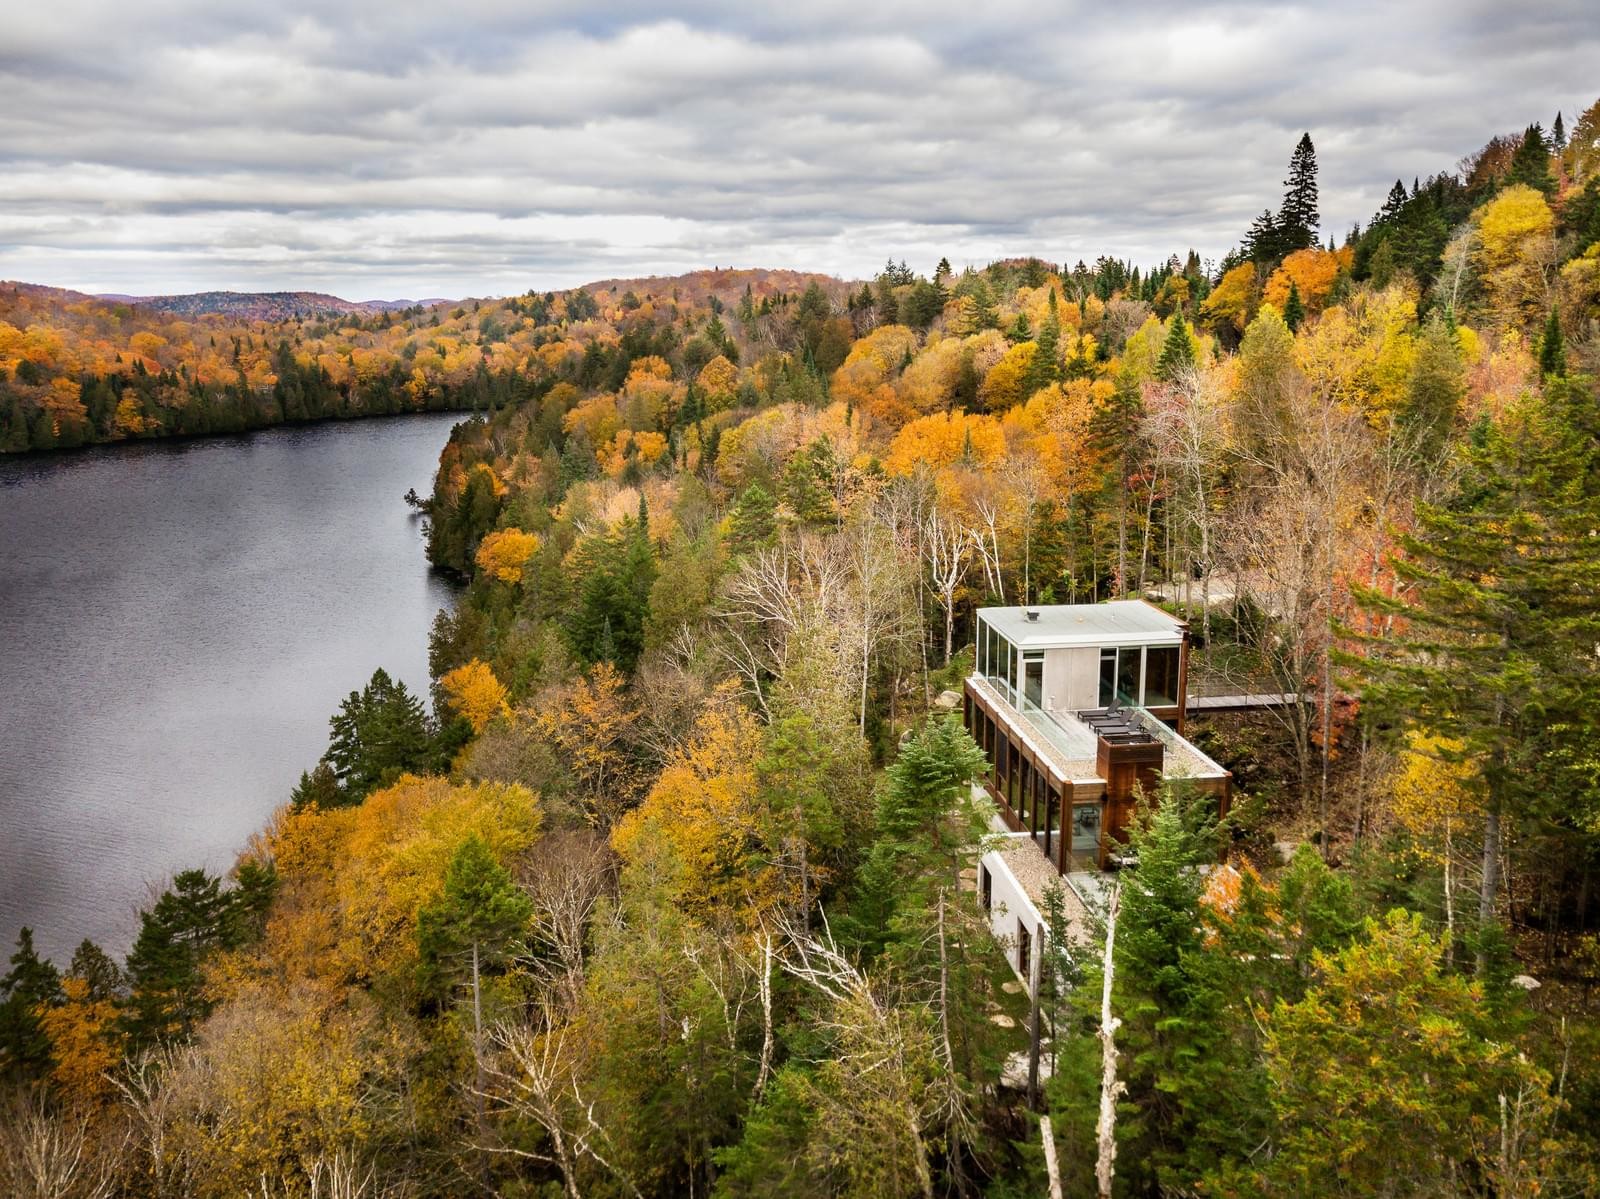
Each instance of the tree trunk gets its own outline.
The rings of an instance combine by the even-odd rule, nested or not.
[[[1100,1105],[1096,1129],[1097,1133],[1096,1175],[1099,1199],[1112,1199],[1112,1185],[1116,1152],[1115,1131],[1116,1103],[1126,1086],[1117,1079],[1117,1052],[1113,1038],[1121,1022],[1112,1015],[1111,1004],[1114,973],[1114,937],[1119,904],[1120,884],[1113,884],[1108,910],[1106,940],[1104,954],[1101,1024],[1097,1034],[1102,1046],[1102,1071]]]
[[[1499,881],[1499,866],[1501,827],[1501,817],[1498,800],[1491,798],[1485,821],[1482,874],[1480,886],[1478,921],[1479,944],[1476,957],[1476,974],[1481,978],[1486,974],[1488,966],[1487,948],[1483,941],[1483,932],[1493,920]]]
[[[1063,1199],[1056,1146],[1049,1115],[1041,1116],[1040,1125],[1041,1137],[1047,1173],[1050,1199]]]

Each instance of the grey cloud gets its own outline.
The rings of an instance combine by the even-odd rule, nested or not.
[[[1339,5],[1160,2],[1136,6],[904,3],[609,5],[463,0],[453,5],[60,0],[8,15],[0,63],[0,274],[103,291],[305,287],[359,294],[479,294],[716,265],[798,266],[866,276],[889,254],[927,268],[942,253],[959,263],[1017,252],[1068,260],[1108,252],[1148,262],[1191,247],[1217,258],[1277,194],[1289,151],[1302,128],[1312,129],[1322,166],[1324,229],[1337,232],[1371,215],[1393,179],[1445,169],[1493,135],[1591,103],[1600,32],[1579,0],[1507,9],[1483,1]]]

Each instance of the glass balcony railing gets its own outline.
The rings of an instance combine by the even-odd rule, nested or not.
[[[1037,705],[1002,678],[986,675],[981,677],[1005,699],[1027,722],[1030,727],[1068,759],[1075,760],[1095,760],[1097,750],[1094,733],[1067,713],[1052,713]]]

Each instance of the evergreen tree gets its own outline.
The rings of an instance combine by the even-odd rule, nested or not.
[[[1534,123],[1527,128],[1512,157],[1504,179],[1505,186],[1524,184],[1548,196],[1553,194],[1555,183],[1550,171],[1550,151],[1540,124]]]
[[[127,981],[124,972],[110,956],[90,939],[84,939],[75,950],[67,972],[69,976],[84,980],[88,987],[87,998],[91,1001],[117,1001],[126,993]]]
[[[27,1081],[44,1077],[51,1065],[51,1044],[39,1020],[39,1009],[59,1003],[63,997],[59,973],[49,961],[40,957],[34,947],[32,929],[24,926],[19,933],[16,949],[9,959],[10,970],[0,979],[0,1079]]]
[[[730,514],[728,541],[730,553],[736,556],[750,553],[771,544],[776,532],[776,504],[773,496],[757,483],[752,483],[740,497]]]
[[[1025,395],[1030,395],[1054,382],[1058,382],[1062,376],[1062,368],[1060,360],[1060,323],[1055,291],[1049,292],[1047,312],[1036,341],[1037,351],[1029,367],[1023,389]]]
[[[1365,679],[1366,715],[1380,727],[1420,731],[1449,743],[1442,757],[1463,763],[1480,779],[1484,824],[1477,926],[1479,971],[1489,969],[1501,882],[1500,868],[1504,841],[1552,800],[1547,763],[1567,751],[1569,739],[1590,740],[1600,692],[1592,646],[1600,643],[1600,556],[1592,532],[1600,523],[1595,440],[1558,403],[1528,396],[1502,419],[1477,432],[1466,450],[1465,470],[1455,499],[1449,506],[1419,505],[1416,532],[1402,535],[1394,568],[1408,588],[1404,599],[1356,588],[1357,602],[1375,616],[1400,617],[1399,631],[1367,639],[1365,656],[1342,659]],[[1581,823],[1600,810],[1592,783],[1559,795],[1560,819]]]
[[[1396,415],[1400,428],[1408,434],[1418,453],[1428,460],[1436,460],[1443,451],[1457,418],[1465,391],[1464,371],[1458,338],[1449,320],[1436,312],[1430,317],[1421,334],[1405,400]]]
[[[627,674],[633,670],[643,649],[650,595],[657,573],[654,551],[645,528],[635,518],[625,518],[616,530],[585,539],[575,554],[572,575],[576,581],[577,603],[568,617],[567,632],[574,651],[586,665],[608,660]]]
[[[1283,254],[1315,246],[1318,242],[1318,230],[1320,223],[1316,154],[1309,133],[1304,133],[1293,153],[1285,186],[1286,190],[1276,223],[1279,253]]]
[[[126,961],[131,993],[122,1015],[123,1026],[134,1046],[147,1046],[190,1035],[211,1005],[202,988],[202,964],[210,954],[223,945],[227,901],[218,879],[199,869],[180,872],[152,908],[141,913],[141,927]]]
[[[1541,375],[1545,377],[1564,377],[1566,373],[1566,355],[1558,308],[1552,308],[1547,320],[1540,343],[1539,359]]]
[[[343,802],[352,804],[405,771],[424,770],[432,759],[432,727],[420,702],[399,680],[394,680],[380,667],[360,692],[351,692],[331,720],[330,746],[324,758],[337,779]]]
[[[1263,210],[1246,233],[1242,249],[1244,257],[1263,265],[1271,263],[1282,257],[1282,240],[1276,217],[1268,210]]]
[[[466,976],[476,988],[482,972],[500,968],[527,933],[533,905],[476,832],[465,839],[454,854],[447,869],[441,896],[418,912],[419,985],[424,995],[437,1002],[445,999],[452,984]]]
[[[1302,298],[1299,292],[1297,282],[1291,281],[1290,290],[1286,300],[1283,315],[1284,322],[1292,332],[1297,331],[1305,316],[1305,310]]]
[[[291,806],[297,810],[313,805],[325,809],[338,806],[344,802],[344,794],[340,787],[339,779],[326,760],[320,762],[309,772],[303,771],[297,784],[291,791],[290,800]]]
[[[1187,325],[1181,313],[1175,313],[1172,318],[1156,368],[1156,377],[1167,382],[1172,382],[1196,365],[1194,345]]]
[[[1554,154],[1560,154],[1565,150],[1567,142],[1563,115],[1559,110],[1554,119],[1551,132],[1551,144]]]

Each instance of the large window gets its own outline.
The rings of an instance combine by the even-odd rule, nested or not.
[[[1178,701],[1180,650],[1178,646],[1153,646],[1146,649],[1144,688],[1144,707],[1155,707],[1176,705]]]
[[[1043,708],[1043,689],[1042,685],[1044,664],[1043,653],[1025,653],[1023,657],[1023,697],[1037,708]]]

